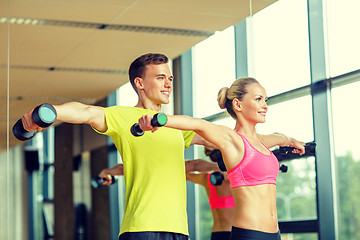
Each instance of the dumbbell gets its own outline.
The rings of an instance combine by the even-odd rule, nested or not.
[[[305,144],[305,154],[314,154],[316,150],[316,143],[314,142],[309,142]],[[292,152],[295,148],[291,147],[287,147],[289,146],[285,147],[280,147],[279,150],[282,155],[285,155]]]
[[[226,172],[227,170],[224,162],[222,158],[218,160],[217,163],[219,168],[222,172]]]
[[[32,118],[35,123],[40,127],[44,128],[48,127],[56,120],[57,114],[55,109],[51,104],[45,103],[40,105],[35,108],[32,114]],[[33,131],[29,132],[24,129],[21,119],[19,119],[14,125],[12,130],[14,135],[17,139],[21,141],[25,141],[30,139],[33,138],[37,131]]]
[[[220,172],[214,172],[210,174],[210,183],[214,186],[216,186],[221,185],[224,179],[224,175]]]
[[[160,127],[165,125],[167,121],[167,117],[165,113],[156,113],[151,121],[151,125],[154,127]],[[141,136],[145,133],[144,132],[140,127],[138,123],[135,123],[131,128],[130,130],[132,134],[132,135],[137,136],[135,137]]]
[[[280,171],[284,173],[288,171],[288,169],[287,165],[282,164],[279,169]]]
[[[107,179],[105,178],[96,177],[92,178],[90,182],[92,187],[94,188],[98,188],[104,186],[103,184]],[[116,183],[116,178],[113,176],[111,176],[111,185],[115,183]]]

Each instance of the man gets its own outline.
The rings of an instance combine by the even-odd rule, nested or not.
[[[146,239],[188,239],[188,232],[186,208],[186,180],[184,162],[184,149],[193,144],[209,145],[205,140],[191,131],[181,131],[163,127],[154,133],[147,132],[142,137],[135,137],[130,132],[130,128],[142,115],[160,113],[162,104],[168,104],[172,88],[173,77],[168,64],[168,58],[162,54],[154,54],[150,53],[141,56],[134,60],[129,69],[129,79],[138,96],[138,101],[135,107],[129,107],[117,106],[105,108],[74,102],[54,106],[57,113],[57,120],[69,123],[85,123],[91,125],[97,132],[110,136],[121,155],[123,161],[126,190],[125,212],[119,235],[119,240]],[[23,126],[27,131],[42,130],[34,122],[31,116],[33,109],[22,117]]]

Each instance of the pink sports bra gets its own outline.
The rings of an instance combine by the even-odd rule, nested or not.
[[[235,202],[232,195],[227,196],[225,197],[219,197],[216,191],[216,187],[211,184],[210,179],[210,174],[208,174],[208,184],[210,192],[209,200],[210,208],[211,209],[230,208],[235,207]]]
[[[229,178],[231,188],[239,187],[244,186],[250,186],[266,184],[276,184],[276,180],[279,170],[279,163],[277,159],[273,153],[269,149],[270,155],[264,154],[259,151],[253,147],[243,135],[236,133],[243,139],[244,145],[244,156],[241,162],[236,166],[228,172],[228,180]]]

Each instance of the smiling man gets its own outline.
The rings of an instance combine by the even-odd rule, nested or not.
[[[192,131],[184,131],[167,128],[161,128],[153,134],[147,132],[141,137],[135,137],[130,132],[131,127],[142,115],[160,113],[162,104],[168,104],[172,88],[173,77],[168,64],[168,59],[165,55],[149,53],[139,57],[132,62],[129,69],[129,79],[138,96],[138,101],[135,107],[116,106],[104,108],[75,102],[71,102],[54,106],[57,113],[57,120],[69,123],[83,123],[91,125],[98,133],[110,136],[122,158],[126,189],[125,212],[120,231],[119,239],[123,240],[136,239],[152,239],[156,240],[175,239],[188,239],[188,232],[186,206],[186,182],[184,158],[184,149],[193,144],[208,145],[206,141]],[[31,116],[33,109],[23,116],[22,120],[24,127],[27,131],[42,130],[36,125]]]

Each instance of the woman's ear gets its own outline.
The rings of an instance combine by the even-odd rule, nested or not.
[[[238,99],[236,98],[232,100],[232,103],[234,110],[241,111],[242,109],[242,102]]]
[[[138,77],[137,76],[134,80],[134,83],[138,90],[139,89],[140,90],[144,88],[143,83],[143,82],[142,78]]]

